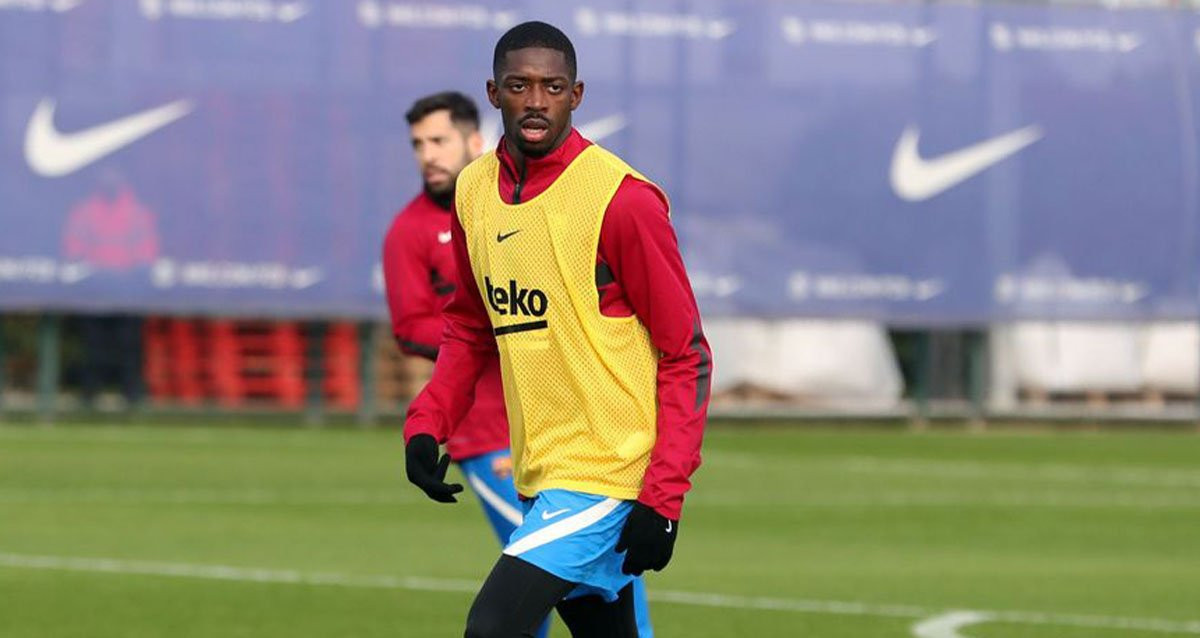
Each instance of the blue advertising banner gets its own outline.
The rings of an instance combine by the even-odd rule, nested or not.
[[[559,24],[575,41],[586,94],[575,125],[664,186],[673,200],[673,218],[700,303],[709,315],[864,317],[897,323],[956,324],[1023,318],[1194,318],[1200,316],[1200,136],[1200,16],[1177,10],[1112,11],[1101,8],[719,1],[610,3],[551,0],[503,3],[280,0],[0,0],[0,309],[369,317],[384,316],[379,250],[389,219],[420,187],[402,114],[416,97],[455,88],[479,99],[491,144],[499,137],[499,119],[482,98],[495,40],[509,26],[530,18]]]

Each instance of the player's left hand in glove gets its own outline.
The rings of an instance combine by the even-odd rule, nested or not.
[[[647,569],[658,571],[664,568],[671,559],[679,525],[678,521],[666,518],[650,507],[635,501],[616,546],[616,552],[626,552],[622,570],[625,574],[640,575]]]
[[[438,459],[438,443],[433,436],[426,434],[418,434],[410,439],[406,447],[406,471],[409,481],[421,489],[433,500],[445,503],[454,503],[458,501],[453,495],[461,492],[464,487],[460,484],[448,484],[444,481],[451,458],[447,454]]]

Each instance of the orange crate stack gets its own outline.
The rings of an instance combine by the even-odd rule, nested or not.
[[[145,321],[143,372],[149,394],[155,401],[196,404],[210,399],[225,407],[243,406],[249,403],[295,409],[304,407],[308,385],[305,374],[309,342],[299,322],[150,317]],[[322,357],[318,364],[323,374],[322,393],[331,408],[349,410],[357,408],[361,397],[360,350],[357,325],[353,322],[331,322],[322,333]]]
[[[263,400],[288,408],[303,407],[305,395],[304,364],[305,353],[304,342],[298,323],[291,321],[246,321],[221,319],[208,321],[210,356],[209,362],[215,397],[220,404],[231,407],[245,404],[249,400]]]
[[[173,401],[189,404],[199,404],[206,395],[206,374],[200,358],[202,349],[200,329],[194,320],[162,317],[150,317],[144,322],[143,335],[145,344],[144,351],[143,372],[149,394],[154,401]]]
[[[171,371],[171,354],[169,348],[167,334],[168,319],[148,317],[143,324],[143,376],[147,392],[152,400],[159,401],[171,399],[170,375]]]
[[[331,406],[344,409],[355,409],[358,405],[360,397],[359,359],[360,351],[356,324],[352,322],[334,322],[329,325],[324,339],[324,396]]]

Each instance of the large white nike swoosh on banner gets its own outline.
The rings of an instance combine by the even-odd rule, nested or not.
[[[86,0],[58,0],[55,2],[50,3],[51,10],[60,13],[64,13],[72,10],[84,2]]]
[[[39,102],[28,123],[25,140],[25,158],[32,171],[43,177],[61,177],[76,171],[142,138],[188,114],[192,109],[191,101],[181,100],[71,133],[60,133],[54,125],[55,100],[48,98]]]
[[[1040,139],[1044,135],[1038,126],[1028,126],[931,159],[923,159],[918,152],[919,130],[914,126],[908,126],[897,141],[892,159],[890,171],[891,186],[897,196],[907,201],[921,201],[935,196],[996,164]]]
[[[594,142],[597,142],[618,132],[625,128],[626,122],[624,115],[620,114],[617,114],[585,123],[577,127],[581,135],[585,138]]]

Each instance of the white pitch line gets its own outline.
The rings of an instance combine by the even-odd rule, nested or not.
[[[1056,463],[1034,463],[951,461],[911,458],[886,458],[859,456],[814,459],[792,458],[776,455],[715,451],[705,454],[705,465],[752,470],[774,469],[792,472],[837,471],[864,474],[902,475],[929,478],[1035,481],[1155,487],[1200,487],[1200,471],[1180,468],[1159,468],[1140,466],[1077,465]]]
[[[473,592],[478,590],[480,583],[473,581],[435,578],[356,575],[325,572],[305,572],[290,570],[228,566],[100,558],[81,558],[0,553],[0,566],[17,568],[192,578],[245,582],[341,586],[356,588],[375,588],[443,592]]]
[[[915,624],[912,628],[913,635],[918,638],[967,638],[964,634],[959,633],[959,629],[970,625],[983,623],[992,619],[991,615],[973,611],[955,611],[926,619]]]
[[[708,493],[700,491],[688,497],[689,506],[712,507],[761,506],[784,507],[980,507],[1003,507],[1026,508],[1044,507],[1061,508],[1119,508],[1153,510],[1168,509],[1200,509],[1200,498],[1190,494],[1169,495],[1149,493],[1132,493],[1124,494],[1104,493],[1088,494],[1041,492],[950,492],[913,490],[863,494],[855,493],[841,494],[824,492],[818,494],[780,495],[772,497],[744,496],[727,492]]]
[[[0,567],[190,578],[245,582],[313,585],[455,593],[473,593],[478,590],[479,582],[457,579],[358,575],[328,572],[310,572],[230,566],[98,558],[86,558],[0,553]],[[922,619],[949,613],[945,610],[910,605],[742,596],[713,593],[651,590],[647,593],[650,601],[725,609]],[[977,610],[972,612],[987,616],[991,621],[1016,624],[1066,626],[1100,629],[1119,629],[1176,634],[1200,635],[1200,620],[1182,621],[1151,618],[1117,617],[1020,611],[997,611]]]
[[[973,478],[1096,483],[1162,487],[1200,487],[1200,473],[1193,470],[1137,467],[1113,467],[1061,464],[1029,464],[1004,462],[988,463],[969,461],[936,461],[917,459],[884,459],[869,457],[853,457],[845,460],[844,469],[855,472],[912,475],[969,479]]]
[[[247,505],[392,505],[418,502],[425,499],[399,488],[387,491],[343,490],[282,491],[250,489],[193,489],[92,488],[40,489],[0,488],[0,504],[68,503],[133,505],[150,504]]]
[[[403,448],[399,435],[390,436],[387,432],[324,431],[326,435],[318,436],[307,430],[279,430],[244,428],[201,428],[164,426],[63,426],[50,428],[23,426],[0,425],[0,440],[40,443],[45,442],[72,444],[85,443],[179,446],[206,446],[260,448],[294,447],[303,448],[326,448],[343,443],[349,446],[358,446],[362,439],[357,435],[374,436],[395,441],[401,455]]]

